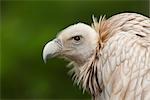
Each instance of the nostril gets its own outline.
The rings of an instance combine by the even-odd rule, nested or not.
[[[59,39],[55,39],[54,42],[58,44],[60,46],[62,46],[61,40]]]

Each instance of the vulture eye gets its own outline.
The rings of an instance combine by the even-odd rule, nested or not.
[[[76,41],[79,41],[81,37],[79,36],[75,36],[72,38]]]

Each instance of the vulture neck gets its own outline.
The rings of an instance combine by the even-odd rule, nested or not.
[[[80,85],[83,89],[83,93],[86,90],[87,91],[94,97],[95,97],[101,93],[101,88],[102,90],[103,84],[100,82],[102,82],[99,78],[100,74],[100,70],[98,70],[100,66],[98,66],[98,63],[100,63],[100,57],[99,59],[100,55],[100,44],[98,44],[98,45],[95,50],[96,50],[91,56],[85,63],[80,65],[80,64],[74,62],[72,63],[74,66],[72,70],[70,71],[73,72],[73,79],[76,84],[77,82],[77,85]]]
[[[102,76],[100,71],[101,71],[100,69],[102,65],[101,64],[101,51],[103,48],[104,43],[106,43],[106,42],[110,36],[109,36],[108,32],[109,33],[110,26],[107,21],[104,17],[101,17],[98,23],[95,18],[93,18],[93,22],[92,26],[96,31],[99,35],[99,41],[98,41],[96,49],[94,51],[89,59],[85,63],[80,65],[81,64],[73,63],[74,66],[72,70],[70,71],[74,73],[73,78],[74,82],[78,84],[76,85],[81,85],[82,89],[83,87],[83,93],[85,89],[87,91],[94,97],[95,97],[101,93],[102,91],[103,85],[101,76]]]

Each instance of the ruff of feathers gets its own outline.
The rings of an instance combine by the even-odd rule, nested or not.
[[[78,66],[75,62],[71,62],[68,66],[73,65],[72,69],[68,72],[72,74],[72,78],[76,84],[83,88],[83,93],[85,90],[91,93],[94,97],[100,93],[102,89],[103,86],[102,83],[99,83],[98,74],[98,68],[97,63],[101,61],[100,60],[99,58],[101,54],[101,49],[103,48],[103,44],[107,41],[108,35],[108,28],[109,26],[106,19],[105,20],[105,16],[103,17],[101,16],[98,23],[97,19],[93,16],[93,20],[92,27],[99,35],[99,40],[97,44],[97,46],[93,54],[86,63],[82,66]]]

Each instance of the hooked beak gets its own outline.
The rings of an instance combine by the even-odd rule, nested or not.
[[[47,59],[50,58],[54,57],[59,55],[62,49],[62,45],[60,40],[59,39],[55,39],[51,41],[46,44],[43,50],[43,59],[46,64]]]

